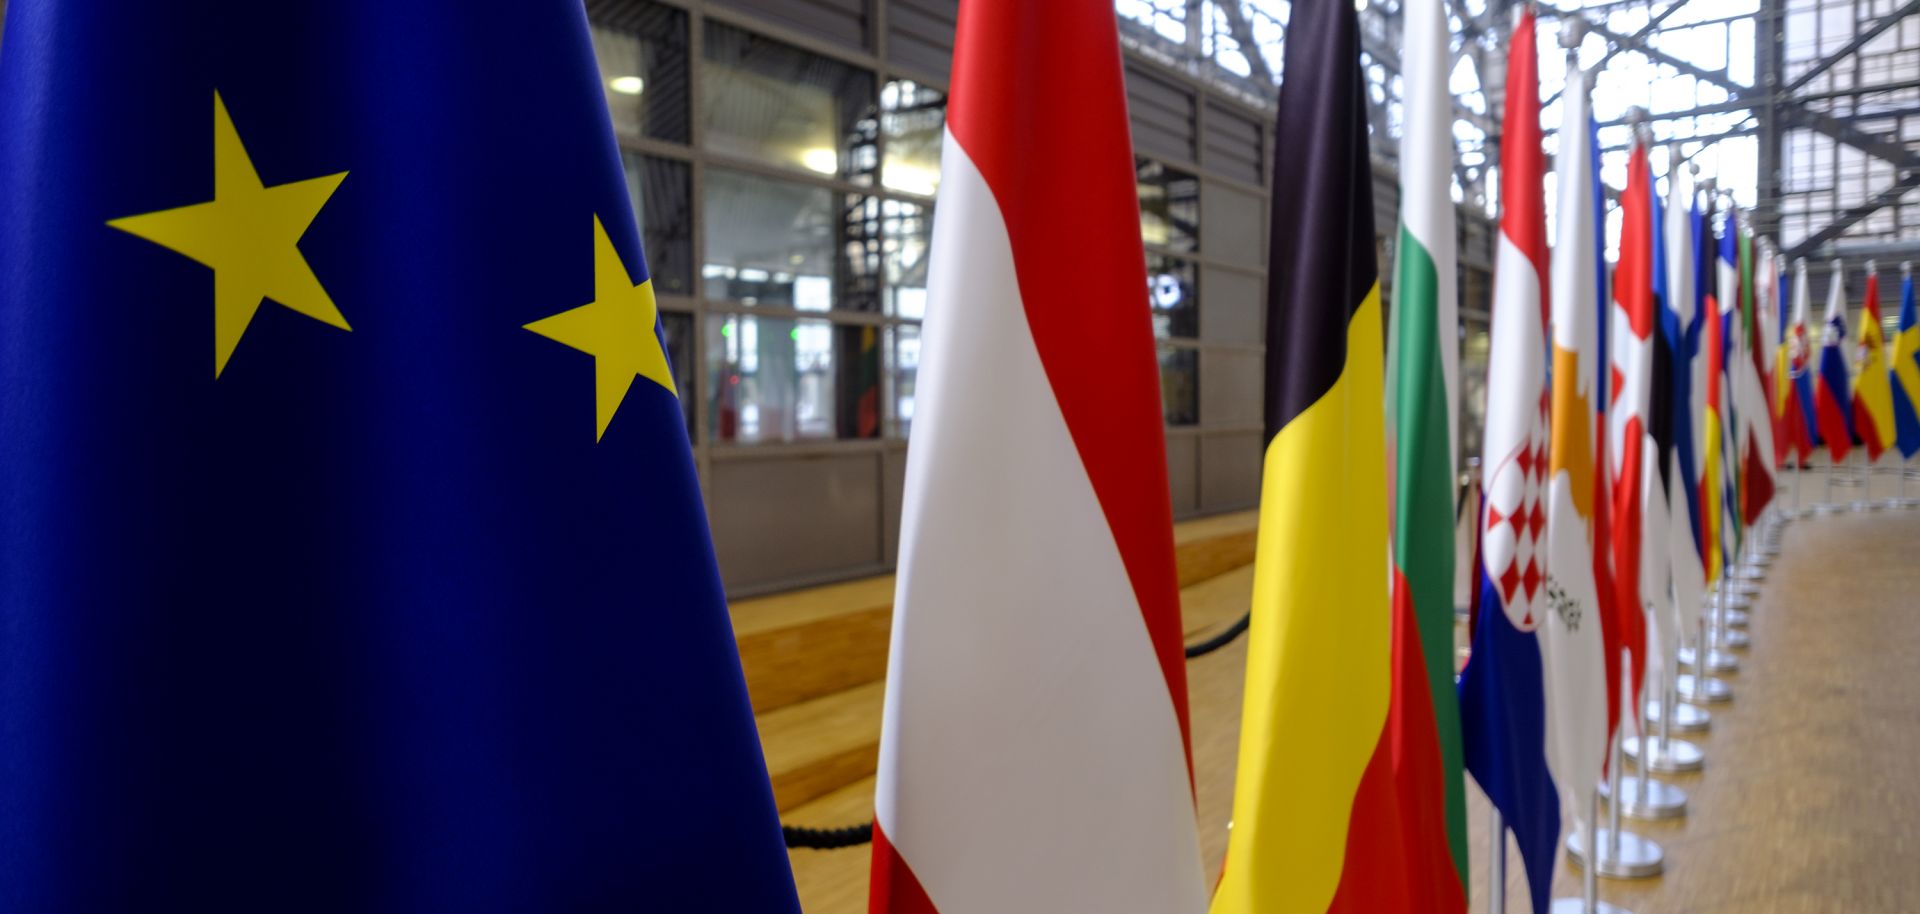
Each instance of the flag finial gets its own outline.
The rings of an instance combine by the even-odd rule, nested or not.
[[[1562,48],[1570,51],[1578,48],[1583,42],[1589,28],[1589,24],[1585,18],[1578,16],[1568,16],[1563,20],[1563,24],[1559,32],[1558,43]]]

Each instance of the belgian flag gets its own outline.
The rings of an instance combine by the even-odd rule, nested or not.
[[[1225,871],[1211,907],[1214,914],[1279,911],[1427,909],[1448,892],[1461,904],[1460,878],[1449,853],[1433,706],[1414,619],[1392,616],[1384,564],[1389,549],[1383,372],[1383,336],[1366,107],[1355,9],[1346,2],[1297,3],[1286,39],[1287,78],[1281,89],[1277,119],[1291,140],[1276,147],[1270,259],[1265,453],[1248,662],[1232,832]]]

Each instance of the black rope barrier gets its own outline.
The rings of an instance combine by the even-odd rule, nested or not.
[[[1186,659],[1192,659],[1207,655],[1227,645],[1246,632],[1250,625],[1250,612],[1241,617],[1225,630],[1199,643],[1186,645],[1184,651]]]
[[[826,850],[838,849],[866,844],[872,840],[873,823],[869,822],[841,828],[810,828],[782,824],[782,829],[786,847]]]
[[[781,824],[786,848],[831,850],[868,844],[872,839],[873,822],[837,828],[811,828]],[[1185,646],[1184,651],[1186,659],[1193,659],[1212,653],[1232,642],[1248,630],[1251,615],[1250,611],[1221,632],[1203,641]]]

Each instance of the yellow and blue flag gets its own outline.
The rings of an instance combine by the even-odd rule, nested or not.
[[[1898,327],[1890,373],[1892,377],[1891,387],[1896,434],[1896,443],[1904,459],[1910,459],[1920,451],[1920,316],[1916,312],[1915,290],[1910,266],[1903,265],[1902,293]]]
[[[295,3],[12,0],[0,60],[0,514],[0,906],[11,911],[798,911],[743,682],[679,405],[581,5],[402,0]]]

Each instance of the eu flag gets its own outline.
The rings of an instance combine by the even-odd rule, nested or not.
[[[8,911],[797,911],[791,879],[726,614],[690,452],[580,3],[429,0],[149,3],[130,0],[12,0],[0,50],[0,669],[0,909]]]

